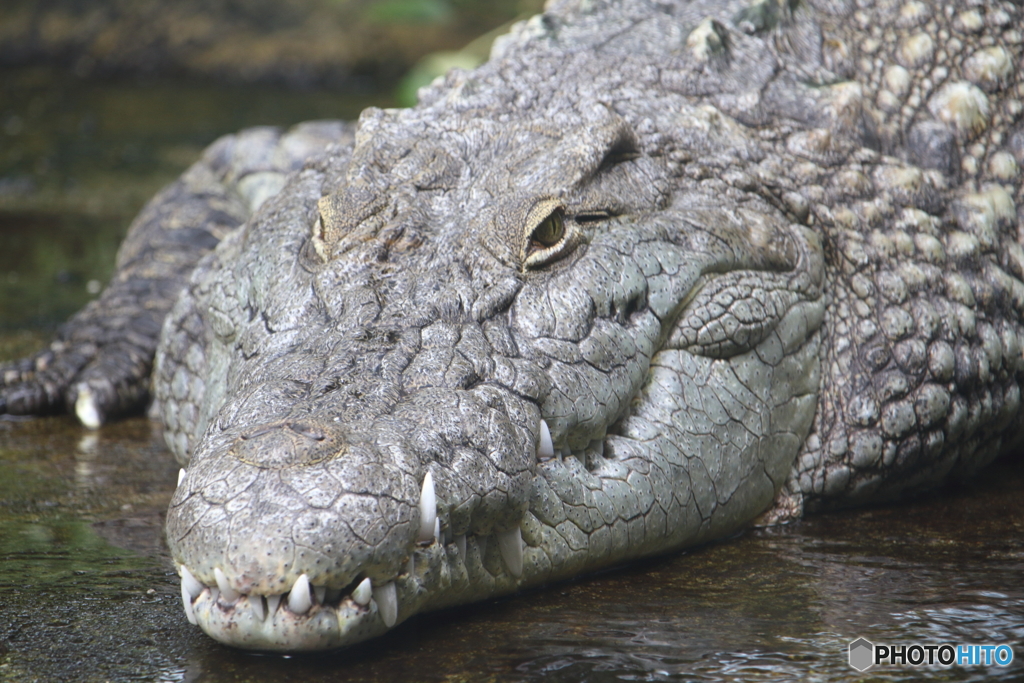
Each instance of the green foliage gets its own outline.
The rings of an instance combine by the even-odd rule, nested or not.
[[[445,74],[452,68],[472,69],[481,64],[483,60],[476,55],[463,51],[456,52],[438,52],[428,55],[422,59],[405,75],[396,88],[395,96],[400,106],[409,107],[414,106],[417,102],[417,93],[418,89],[427,85],[437,77]]]
[[[452,17],[452,8],[446,0],[385,0],[381,2],[376,2],[369,5],[364,12],[364,18],[371,22],[385,24],[403,23],[420,24],[439,24],[449,22]]]

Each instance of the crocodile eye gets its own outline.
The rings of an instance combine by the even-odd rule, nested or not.
[[[580,242],[580,231],[574,222],[565,220],[564,210],[556,201],[548,200],[535,207],[527,223],[528,228],[525,237],[523,249],[523,268],[535,268],[550,263],[570,253]]]
[[[530,243],[528,251],[528,255],[540,250],[551,248],[558,244],[563,238],[565,234],[565,226],[563,213],[561,209],[556,209],[534,229],[530,237]]]

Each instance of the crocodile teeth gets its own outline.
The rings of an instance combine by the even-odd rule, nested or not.
[[[198,625],[194,612],[191,600],[192,598],[183,578],[181,588],[183,604],[187,619],[193,625]]]
[[[264,597],[259,595],[249,595],[248,598],[250,607],[257,617],[258,621],[264,621],[266,613],[264,603]]]
[[[431,472],[428,470],[423,481],[419,504],[420,514],[420,528],[418,541],[423,542],[430,542],[434,536],[435,522],[437,518],[436,513],[436,498],[433,480]]]
[[[295,582],[288,596],[288,607],[293,613],[300,614],[306,613],[312,605],[310,593],[310,586],[307,575],[303,574]]]
[[[555,453],[549,428],[545,420],[540,420],[540,437],[537,449],[537,455],[539,459],[544,460],[554,457]]]
[[[326,595],[326,586],[322,586],[313,585],[313,591],[319,604],[324,604]]]
[[[276,594],[267,596],[266,600],[267,600],[268,613],[272,615],[276,612],[280,603],[282,598],[282,594]]]
[[[393,580],[379,587],[374,587],[372,591],[373,597],[377,604],[379,614],[387,627],[390,628],[396,623],[398,606],[396,587]]]
[[[435,517],[434,523],[433,536],[434,541],[442,545],[444,544],[444,542],[440,527],[440,519]]]
[[[352,593],[352,598],[354,602],[362,606],[368,605],[372,596],[372,584],[371,580],[368,576],[360,583]]]
[[[504,561],[508,569],[512,576],[517,578],[521,577],[523,568],[523,555],[521,531],[518,526],[511,530],[497,533],[497,537],[501,554]]]
[[[181,572],[182,586],[188,593],[192,599],[197,598],[205,588],[203,584],[196,579],[187,568],[184,564],[180,566]]]
[[[460,557],[464,559],[466,558],[467,546],[466,536],[464,535],[457,535],[455,538],[455,542],[459,552]]]
[[[179,488],[186,477],[186,470],[183,468],[179,469],[177,484]]]
[[[225,602],[230,603],[236,602],[240,596],[240,593],[234,590],[230,585],[226,576],[218,566],[214,571],[216,582]]]

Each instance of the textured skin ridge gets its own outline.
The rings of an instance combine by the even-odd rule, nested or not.
[[[1020,442],[1024,281],[1020,166],[1024,161],[1021,7],[1011,3],[841,2],[575,2],[566,0],[496,41],[491,61],[473,72],[455,70],[423,90],[413,110],[366,110],[356,125],[311,123],[286,133],[259,128],[216,143],[198,164],[143,212],[122,253],[162,253],[162,236],[200,230],[175,268],[180,295],[139,296],[132,304],[162,321],[152,385],[170,449],[187,468],[168,512],[167,539],[182,574],[186,611],[208,634],[240,647],[277,650],[334,648],[376,635],[419,612],[492,596],[725,536],[753,521],[776,523],[811,511],[900,498],[970,474]],[[2,395],[7,411],[31,412],[74,399],[80,368],[104,348],[83,321],[90,315],[115,330],[106,302],[117,282],[69,328],[83,340],[6,370]],[[99,403],[105,417],[142,401],[150,357],[139,351],[129,372],[91,370],[126,387],[121,402]],[[162,279],[125,267],[123,279],[142,289]],[[152,325],[135,346],[156,347]],[[308,582],[312,595],[282,599]],[[63,385],[37,367],[50,363]]]

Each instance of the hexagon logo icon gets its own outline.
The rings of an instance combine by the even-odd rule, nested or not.
[[[863,638],[859,638],[849,644],[849,663],[852,668],[862,672],[870,668],[873,664],[874,647],[872,643]]]

